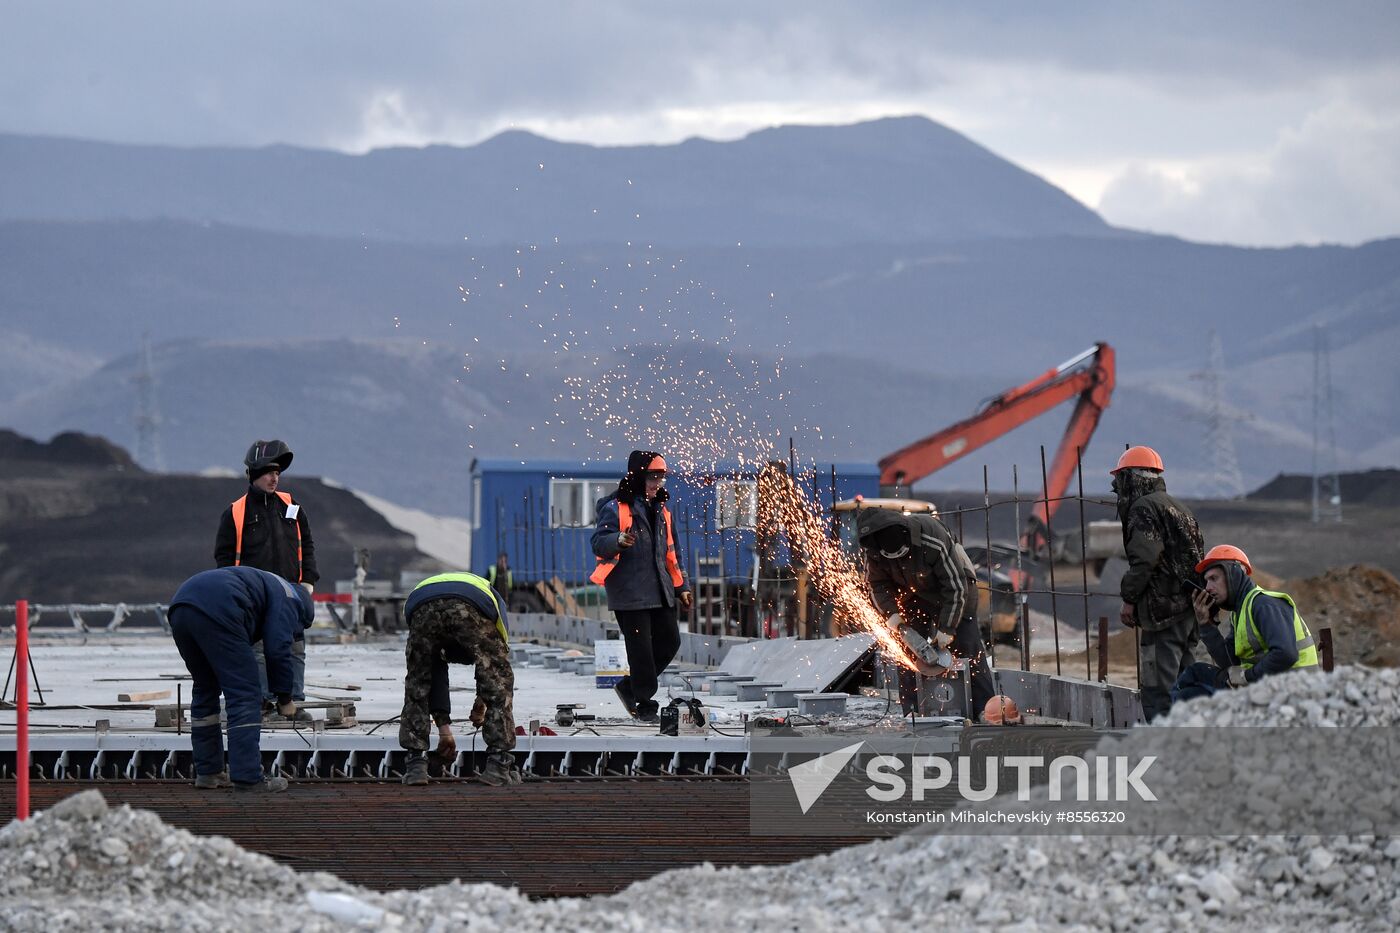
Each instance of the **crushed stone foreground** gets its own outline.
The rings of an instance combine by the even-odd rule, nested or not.
[[[267,930],[618,930],[887,930],[900,921],[1021,931],[1048,929],[1168,930],[1189,926],[1362,930],[1392,930],[1400,904],[1400,837],[1350,836],[951,837],[911,835],[854,847],[781,867],[718,869],[706,866],[671,871],[607,897],[534,901],[498,886],[453,884],[412,892],[375,893],[349,885],[327,874],[300,874],[221,838],[197,837],[164,824],[154,814],[109,806],[95,790],[68,798],[32,819],[0,829],[0,929]],[[1400,672],[1347,667],[1328,675],[1294,674],[1177,707],[1162,725],[1241,726],[1284,725],[1334,727],[1396,725]],[[1144,752],[1165,734],[1154,726],[1134,729],[1119,741],[1121,749]]]

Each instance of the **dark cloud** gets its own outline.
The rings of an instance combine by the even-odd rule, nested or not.
[[[1154,4],[1106,2],[1064,4],[822,3],[423,3],[391,5],[375,2],[112,3],[91,1],[56,4],[9,3],[0,15],[0,126],[7,130],[174,143],[331,143],[348,138],[371,102],[396,93],[425,129],[456,140],[518,116],[565,118],[660,108],[719,106],[727,101],[776,101],[929,93],[958,67],[978,63],[1136,76],[1194,93],[1210,82],[1251,88],[1310,80],[1394,58],[1400,7],[1382,3],[1281,6],[1273,3]]]
[[[0,0],[0,132],[64,135],[116,141],[196,145],[293,144],[356,150],[389,144],[473,143],[512,124],[588,143],[669,142],[690,134],[727,138],[777,122],[843,122],[912,111],[942,119],[1093,204],[1112,177],[1110,220],[1136,223],[1157,203],[1156,228],[1184,230],[1171,216],[1203,206],[1188,195],[1229,173],[1209,160],[1250,153],[1286,166],[1274,152],[1323,111],[1340,104],[1360,113],[1353,125],[1370,149],[1389,140],[1400,86],[1400,4],[1381,2],[1306,4],[1078,0],[1074,3],[810,2],[427,2],[392,4],[362,0],[245,0],[239,3],[84,0],[51,4]],[[1186,190],[1162,185],[1162,162],[1200,162]],[[1334,224],[1304,220],[1298,227],[1331,236]],[[1370,229],[1400,226],[1387,215]],[[1370,177],[1347,181],[1359,194]]]

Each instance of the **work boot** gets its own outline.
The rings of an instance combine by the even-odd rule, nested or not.
[[[478,778],[481,782],[490,786],[499,786],[514,785],[522,783],[523,779],[519,772],[514,768],[513,757],[509,754],[489,756],[484,769],[478,774]]]
[[[194,782],[194,788],[202,790],[230,788],[232,785],[228,770],[213,774],[197,775]]]
[[[629,716],[637,716],[638,705],[632,691],[630,681],[624,677],[617,682],[614,686],[614,690]]]
[[[631,711],[635,720],[642,723],[653,724],[660,723],[658,705],[653,701],[645,705],[638,705]]]
[[[239,792],[254,793],[278,793],[286,791],[289,785],[285,777],[275,776],[257,783],[232,782],[235,790]]]
[[[407,757],[405,763],[405,769],[401,781],[403,785],[418,786],[427,785],[429,781],[427,760],[425,755],[421,753]]]

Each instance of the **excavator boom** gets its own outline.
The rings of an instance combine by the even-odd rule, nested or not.
[[[1086,448],[1109,401],[1115,384],[1115,354],[1107,343],[1100,343],[1030,381],[993,398],[978,414],[907,446],[879,461],[882,486],[909,486],[1066,401],[1079,397],[1070,422],[1047,473],[1049,509],[1038,503],[1033,515],[1048,524],[1074,473],[1079,452]]]

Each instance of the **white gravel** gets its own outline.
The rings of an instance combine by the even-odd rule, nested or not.
[[[197,837],[167,826],[151,813],[108,808],[97,792],[86,792],[0,832],[0,929],[231,930],[579,931],[888,930],[907,924],[1023,931],[1054,929],[1172,930],[1183,928],[1392,930],[1400,908],[1400,839],[1371,836],[1202,836],[1060,837],[911,836],[854,847],[782,867],[753,869],[699,867],[669,872],[609,897],[532,902],[514,891],[488,885],[453,885],[385,895],[358,889],[325,874],[299,874],[220,838]],[[1394,726],[1400,673],[1348,668],[1327,676],[1295,674],[1178,707],[1160,725]],[[1154,726],[1131,731],[1119,744],[1139,752],[1172,735]]]

